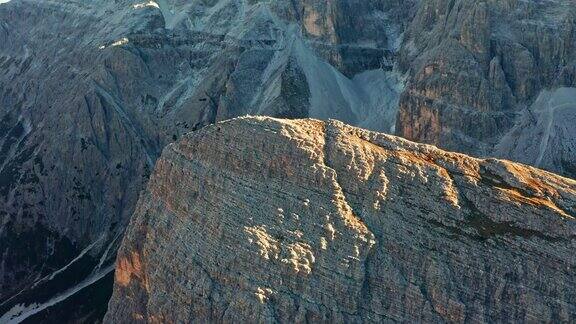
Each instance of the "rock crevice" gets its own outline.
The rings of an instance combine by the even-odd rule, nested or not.
[[[508,161],[476,159],[390,136],[358,129],[336,121],[286,120],[258,117],[232,119],[194,132],[166,148],[139,203],[119,253],[115,288],[105,320],[110,323],[128,321],[306,322],[362,322],[405,321],[449,322],[514,320],[527,321],[536,319],[570,321],[576,320],[576,291],[572,273],[576,260],[571,252],[576,246],[576,227],[572,211],[576,205],[576,181]]]

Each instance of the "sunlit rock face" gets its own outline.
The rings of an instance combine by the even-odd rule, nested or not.
[[[395,123],[396,109],[403,86],[402,75],[393,69],[393,59],[405,23],[415,12],[413,2],[366,1],[258,1],[231,0],[209,1],[22,1],[0,4],[0,189],[0,314],[7,314],[2,320],[21,319],[46,308],[61,296],[109,273],[124,229],[132,214],[139,194],[164,146],[188,132],[217,121],[245,114],[297,117],[335,118],[377,130],[390,131]],[[59,319],[77,314],[63,311]],[[88,311],[97,318],[101,313]],[[95,307],[105,308],[105,301]],[[75,307],[81,313],[87,309]]]
[[[274,0],[188,0],[46,1],[20,0],[0,4],[0,241],[0,315],[0,320],[30,318],[101,318],[106,302],[90,302],[88,308],[64,306],[75,313],[48,307],[66,296],[83,300],[84,306],[92,293],[104,301],[108,296],[91,282],[110,279],[115,254],[140,193],[164,147],[189,132],[225,119],[248,114],[292,118],[337,119],[351,124],[470,153],[509,158],[574,177],[573,110],[567,105],[574,85],[574,7],[570,1]],[[91,293],[70,294],[90,284]]]
[[[361,130],[335,121],[285,120],[256,117],[229,120],[189,134],[165,149],[142,196],[118,254],[115,287],[104,322],[381,322],[471,322],[518,321],[573,322],[576,318],[576,289],[573,278],[576,225],[576,181],[523,165],[497,160],[481,160],[382,134]]]
[[[430,143],[454,150],[485,156],[497,155],[535,165],[573,177],[575,168],[574,149],[576,138],[571,130],[567,130],[560,119],[574,121],[573,107],[568,109],[568,101],[574,101],[576,96],[567,97],[564,91],[558,100],[566,102],[562,111],[541,101],[563,87],[576,88],[576,7],[572,1],[481,1],[463,0],[453,1],[435,0],[422,2],[415,17],[406,31],[399,57],[402,66],[410,72],[409,83],[401,98],[397,126],[397,134],[413,140]],[[548,142],[561,143],[547,150]],[[540,146],[545,153],[544,158],[539,158]],[[545,126],[553,119],[552,127]],[[519,131],[525,127],[533,130]]]

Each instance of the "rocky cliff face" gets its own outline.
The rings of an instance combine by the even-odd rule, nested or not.
[[[380,322],[387,321],[464,322],[525,321],[570,322],[576,320],[576,291],[573,272],[576,261],[573,251],[576,246],[576,181],[518,164],[497,160],[481,160],[389,136],[354,128],[335,121],[299,120],[290,121],[259,117],[234,119],[195,131],[165,149],[138,204],[118,256],[114,292],[105,320],[109,322],[247,322]]]
[[[48,307],[53,301],[109,273],[124,228],[134,210],[137,198],[164,146],[190,131],[217,121],[249,113],[285,117],[335,118],[377,129],[390,129],[393,125],[401,85],[390,60],[406,17],[412,14],[412,1],[404,4],[380,0],[366,1],[256,1],[234,0],[208,1],[38,1],[16,0],[0,6],[0,219],[0,312],[10,318],[25,316]]]
[[[0,320],[57,314],[60,320],[71,312],[54,310],[53,304],[69,299],[110,279],[115,253],[135,205],[163,148],[187,133],[218,121],[247,114],[292,118],[337,119],[357,126],[390,133],[468,153],[509,158],[575,178],[576,174],[574,55],[575,8],[571,0],[546,1],[292,0],[210,0],[196,1],[15,0],[0,4],[0,235],[0,315]],[[97,318],[105,311],[101,309],[88,316]],[[102,301],[108,294],[99,292]]]
[[[422,2],[414,19],[406,30],[399,57],[400,63],[410,74],[408,85],[401,98],[397,123],[397,134],[410,139],[434,144],[450,149],[482,156],[499,156],[538,166],[573,177],[576,164],[574,155],[575,137],[572,128],[565,125],[566,120],[574,121],[576,80],[576,7],[572,1],[516,1],[435,0]]]

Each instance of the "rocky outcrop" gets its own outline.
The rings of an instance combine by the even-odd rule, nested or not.
[[[294,117],[336,118],[376,129],[388,130],[393,126],[400,88],[390,62],[386,61],[410,10],[381,0],[345,1],[304,0],[300,1],[256,1],[234,0],[206,1],[72,1],[68,0],[48,1],[19,0],[0,5],[0,168],[0,316],[6,312],[12,318],[30,307],[37,310],[51,303],[54,297],[81,286],[110,270],[120,238],[153,167],[164,146],[188,132],[214,122],[246,114]],[[374,33],[359,33],[357,28]]]
[[[187,133],[213,123],[247,114],[291,118],[336,119],[371,130],[394,133],[413,139],[472,154],[509,158],[576,178],[573,95],[575,86],[573,1],[369,0],[230,0],[188,1],[178,0],[54,1],[16,0],[0,4],[0,244],[0,315],[0,321],[34,313],[98,278],[109,278],[119,241],[162,148]],[[70,314],[68,306],[51,314]]]
[[[114,292],[105,322],[384,322],[389,321],[460,322],[529,321],[566,322],[576,321],[576,285],[573,274],[576,263],[576,182],[531,167],[500,160],[482,160],[385,135],[354,128],[335,121],[285,120],[258,117],[233,119],[191,133],[165,149],[138,204],[118,255]]]
[[[576,8],[571,0],[551,1],[518,1],[434,0],[421,2],[417,14],[407,29],[399,56],[400,65],[410,73],[408,85],[401,98],[396,130],[398,135],[409,139],[438,145],[444,148],[481,156],[499,156],[517,160],[573,177],[576,163],[572,155],[575,138],[565,131],[561,118],[554,119],[552,141],[563,144],[546,152],[545,160],[538,159],[538,155],[526,152],[540,150],[539,146],[546,146],[550,138],[542,128],[546,128],[556,106],[531,107],[541,98],[563,87],[576,88]],[[529,128],[523,133],[517,130]]]

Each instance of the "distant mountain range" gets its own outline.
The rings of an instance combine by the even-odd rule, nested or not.
[[[544,1],[410,0],[164,0],[160,1],[16,0],[0,4],[0,167],[0,315],[0,322],[11,319],[78,321],[97,321],[103,317],[112,291],[112,275],[117,252],[141,194],[165,146],[205,126],[247,114],[292,119],[297,118],[336,119],[352,125],[479,157],[504,158],[541,168],[569,178],[576,178],[576,7],[571,0]]]

